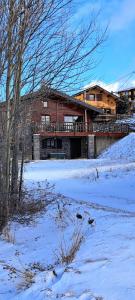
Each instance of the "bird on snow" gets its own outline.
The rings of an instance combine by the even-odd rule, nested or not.
[[[78,213],[77,212],[76,216],[78,219],[82,219],[82,215]]]
[[[94,219],[89,218],[88,220],[88,224],[93,225],[94,225],[95,221]]]

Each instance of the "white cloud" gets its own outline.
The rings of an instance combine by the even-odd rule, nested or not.
[[[94,1],[86,0],[82,0],[78,2],[76,13],[73,16],[73,22],[77,22],[81,19],[85,20],[89,17],[91,12],[93,11],[97,12],[97,11],[101,10],[101,20],[100,20],[102,25],[110,23],[109,27],[111,31],[119,31],[124,29],[130,25],[135,19],[135,0],[106,0],[100,0]]]
[[[128,88],[135,87],[135,80],[131,80],[124,84],[124,81],[117,81],[113,83],[108,84],[102,81],[97,80],[90,82],[90,83],[83,87],[83,89],[86,89],[95,85],[98,85],[102,87],[110,92],[115,92],[115,93],[119,90]]]
[[[78,9],[77,10],[73,16],[72,19],[72,23],[74,23],[75,21],[75,23],[79,21],[80,23],[80,20],[84,20],[85,21],[90,16],[92,12],[96,12],[99,11],[100,7],[100,5],[97,0],[97,2],[90,2],[88,1],[87,3],[87,1],[83,3],[80,2],[80,5],[78,5]]]
[[[93,81],[85,86],[84,89],[86,89],[95,85],[98,85],[102,87],[110,92],[114,91],[112,92],[114,92],[118,91],[119,87],[119,82],[115,82],[110,84],[108,84],[102,81],[100,81],[96,80],[98,81]]]
[[[135,88],[135,80],[132,80],[132,84]]]

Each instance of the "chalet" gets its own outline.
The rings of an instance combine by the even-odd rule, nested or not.
[[[135,112],[135,87],[130,88],[124,89],[118,91],[118,94],[120,98],[126,102],[130,103],[129,104],[129,111],[131,112]]]
[[[103,113],[102,109],[92,105],[90,103],[77,99],[57,90],[51,89],[47,92],[43,87],[39,90],[21,97],[21,105],[22,103],[20,118],[20,125],[22,121],[26,130],[23,129],[23,139],[20,131],[20,154],[22,147],[22,143],[25,144],[24,151],[25,159],[31,160],[32,159],[36,160],[54,158],[64,158],[68,159],[81,158],[93,158],[100,154],[105,148],[128,133],[127,125],[121,124],[100,124],[95,121],[98,115],[104,114]],[[2,103],[1,107],[4,107]]]
[[[116,113],[116,102],[118,98],[116,95],[111,92],[111,93],[105,89],[98,85],[97,85],[90,87],[81,91],[76,94],[74,94],[74,96],[76,99],[86,103],[93,106],[94,107],[102,110],[104,113],[109,114],[115,115]]]
[[[58,91],[51,89],[47,95],[43,88],[41,90],[32,94],[25,96],[22,100],[29,105],[31,112],[32,140],[33,138],[32,149],[32,158],[35,159],[62,158],[88,158],[88,133],[92,132],[92,125],[97,115],[102,113],[102,110],[94,107],[88,104],[78,100],[68,95]]]

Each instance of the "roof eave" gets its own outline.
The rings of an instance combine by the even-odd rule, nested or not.
[[[79,101],[75,98],[64,93],[60,91],[57,91],[52,89],[52,90],[55,96],[55,94],[56,94],[60,96],[63,96],[66,100],[71,102],[84,108],[94,111],[98,113],[102,113],[102,114],[104,113],[102,109],[99,109],[93,106],[81,101]]]
[[[74,97],[81,94],[82,93],[87,91],[90,90],[97,88],[98,88],[104,91],[108,94],[116,99],[118,98],[118,96],[110,92],[102,87],[98,85],[94,85],[94,86],[89,87],[73,95],[73,97]]]

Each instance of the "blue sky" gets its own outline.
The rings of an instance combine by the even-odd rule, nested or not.
[[[103,27],[109,24],[108,32],[108,36],[107,40],[102,48],[100,52],[100,62],[94,71],[93,78],[94,81],[97,80],[107,84],[114,83],[116,89],[118,88],[135,85],[135,74],[127,75],[135,70],[135,0],[95,0],[97,1],[89,0],[76,0],[76,10],[74,18],[77,19],[82,19],[87,22],[90,15],[91,10],[95,10],[95,13],[101,10],[100,17],[100,25]]]

